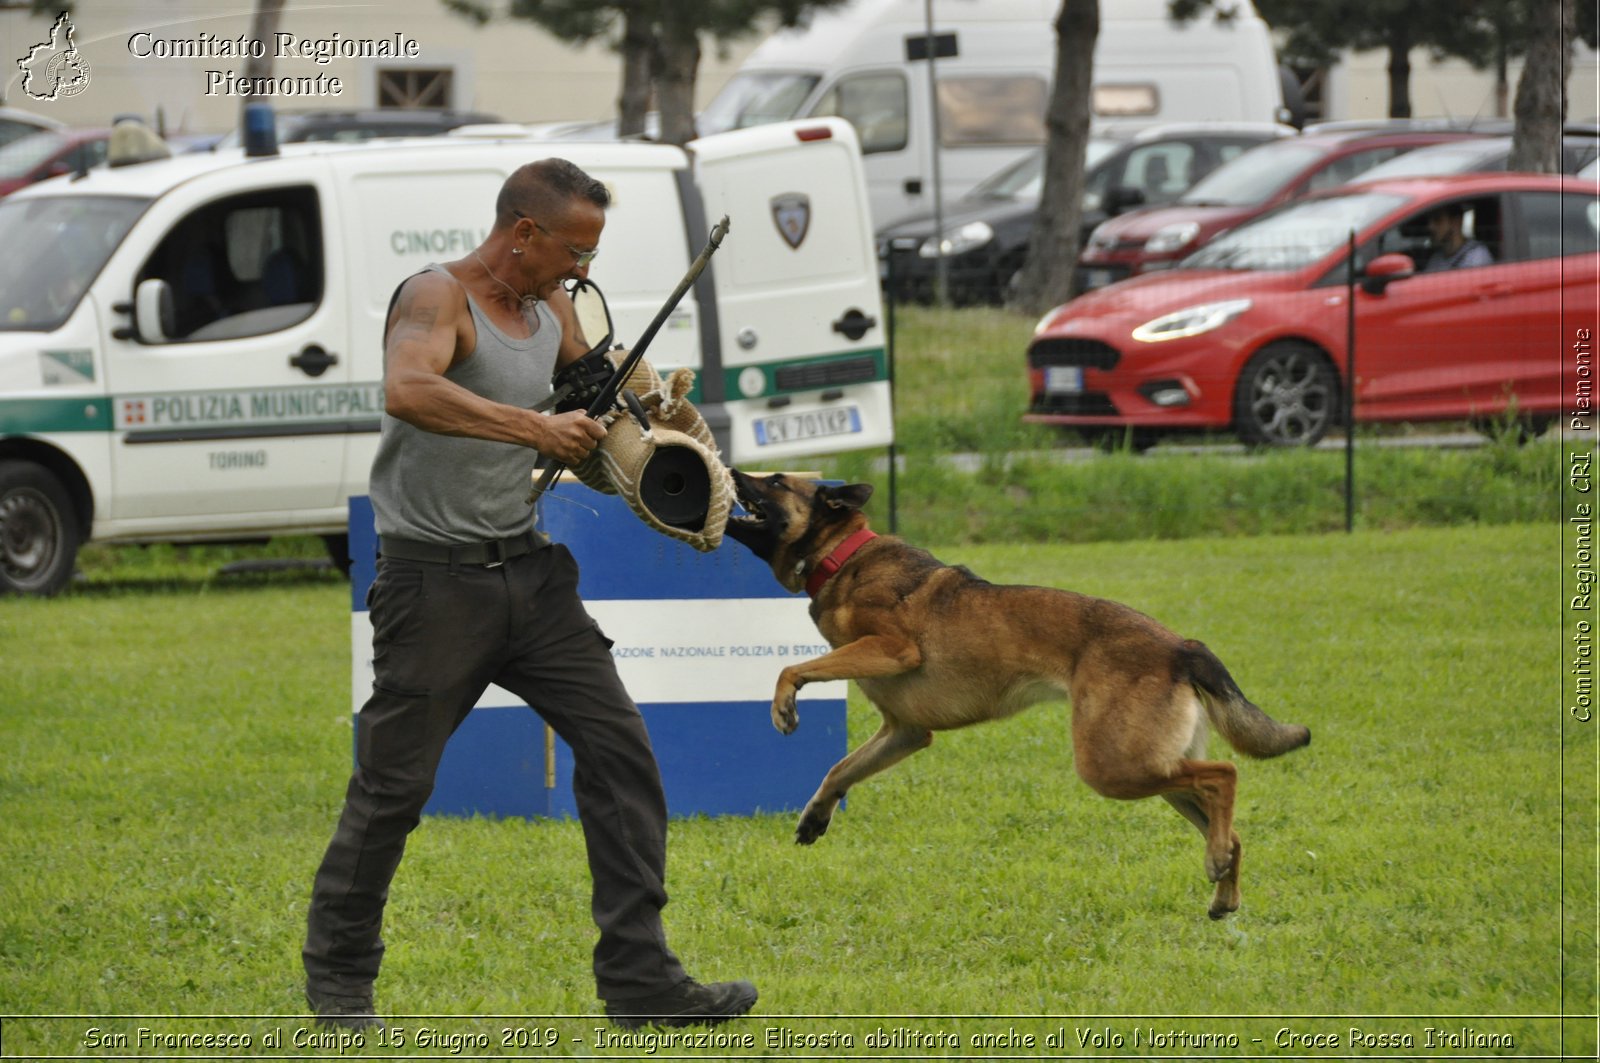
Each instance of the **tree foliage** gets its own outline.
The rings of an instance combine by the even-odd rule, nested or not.
[[[623,74],[618,103],[619,136],[643,133],[645,117],[653,95],[660,114],[660,140],[681,144],[694,137],[693,112],[694,87],[704,39],[718,46],[773,25],[795,26],[815,10],[839,6],[848,0],[511,0],[506,15],[532,22],[559,39],[582,44],[605,40],[623,56]],[[482,25],[494,17],[486,0],[441,0],[447,8]]]
[[[1317,66],[1334,63],[1342,51],[1382,49],[1390,54],[1390,116],[1407,118],[1412,114],[1409,53],[1423,47],[1435,56],[1461,58],[1482,69],[1500,69],[1510,59],[1528,54],[1544,6],[1561,0],[1399,0],[1256,0],[1256,10],[1283,39],[1282,58],[1293,63]],[[1238,14],[1238,0],[1169,0],[1170,17],[1183,22],[1211,12],[1225,19]],[[1600,0],[1577,0],[1577,31],[1591,46],[1596,44],[1596,16]]]

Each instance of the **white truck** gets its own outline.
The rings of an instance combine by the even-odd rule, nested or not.
[[[1061,0],[855,0],[839,9],[817,13],[806,27],[775,33],[755,49],[696,120],[700,133],[709,134],[807,116],[840,115],[855,123],[865,156],[874,223],[878,228],[931,207],[935,167],[932,132],[936,97],[940,148],[937,173],[947,202],[1045,140],[1044,118],[1055,66],[1056,36],[1053,25]],[[1170,21],[1167,0],[1103,1],[1094,62],[1091,119],[1099,127],[1219,120],[1274,122],[1283,120],[1283,96],[1270,31],[1248,0],[1233,3],[1226,21],[1209,16],[1181,26]],[[928,13],[932,11],[934,86],[930,92]]]
[[[342,549],[348,496],[365,494],[383,404],[380,339],[386,306],[397,283],[429,262],[462,258],[487,234],[499,185],[517,165],[552,155],[565,156],[608,184],[615,198],[591,277],[608,297],[619,343],[637,339],[725,213],[732,230],[709,268],[656,337],[649,358],[660,368],[693,367],[699,374],[694,398],[730,462],[774,467],[796,456],[885,445],[893,438],[882,309],[858,143],[848,122],[823,118],[703,138],[689,152],[662,144],[546,143],[519,136],[451,136],[356,145],[289,145],[263,158],[238,149],[179,156],[46,181],[0,202],[0,391],[0,592],[53,594],[69,581],[81,542],[223,541],[311,533]]]

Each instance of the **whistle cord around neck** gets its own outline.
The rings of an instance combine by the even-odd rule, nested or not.
[[[499,278],[487,265],[476,249],[472,252],[474,257],[490,278],[507,290],[517,300],[525,314],[535,313],[539,300],[536,295],[519,293],[511,286]]]

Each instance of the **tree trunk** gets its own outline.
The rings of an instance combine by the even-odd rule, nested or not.
[[[1413,41],[1409,27],[1395,26],[1389,36],[1389,57],[1388,69],[1390,104],[1389,118],[1411,118],[1412,110],[1409,88],[1410,68],[1409,55]]]
[[[273,63],[274,35],[278,32],[281,22],[281,16],[287,0],[256,0],[250,35],[253,40],[260,41],[263,46],[263,55],[259,57],[252,55],[247,58],[243,74],[245,78],[267,77],[271,75]],[[245,102],[250,102],[250,97],[245,97]]]
[[[649,109],[652,89],[652,70],[655,64],[656,37],[654,21],[650,14],[633,8],[625,15],[624,30],[621,47],[622,67],[622,82],[618,104],[618,137],[641,135],[645,130],[645,117]]]
[[[1565,92],[1571,64],[1571,42],[1575,29],[1573,0],[1539,0],[1534,8],[1531,39],[1518,85],[1514,108],[1515,120],[1512,149],[1507,165],[1508,170],[1560,174],[1562,131],[1565,115]]]
[[[667,143],[682,145],[695,138],[694,115],[694,88],[701,51],[698,36],[688,4],[669,3],[662,6],[660,64],[657,89],[660,112],[660,141]]]
[[[1047,134],[1043,188],[1016,297],[1016,306],[1032,314],[1041,314],[1071,298],[1073,276],[1079,254],[1086,151],[1089,131],[1094,49],[1099,29],[1099,0],[1063,0],[1055,25],[1057,40],[1054,81],[1046,115]]]
[[[1502,39],[1495,44],[1495,81],[1494,96],[1495,118],[1505,118],[1510,116],[1509,104],[1510,98],[1508,67],[1508,51]]]

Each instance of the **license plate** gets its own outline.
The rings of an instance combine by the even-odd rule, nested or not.
[[[1092,289],[1102,287],[1110,284],[1113,280],[1113,271],[1102,269],[1092,269],[1085,272],[1085,288]]]
[[[1045,371],[1045,390],[1050,393],[1081,393],[1084,389],[1082,367],[1070,366],[1066,367],[1047,367]]]
[[[757,444],[761,446],[790,443],[832,436],[861,433],[862,429],[860,411],[856,406],[844,406],[756,419],[754,423]]]

